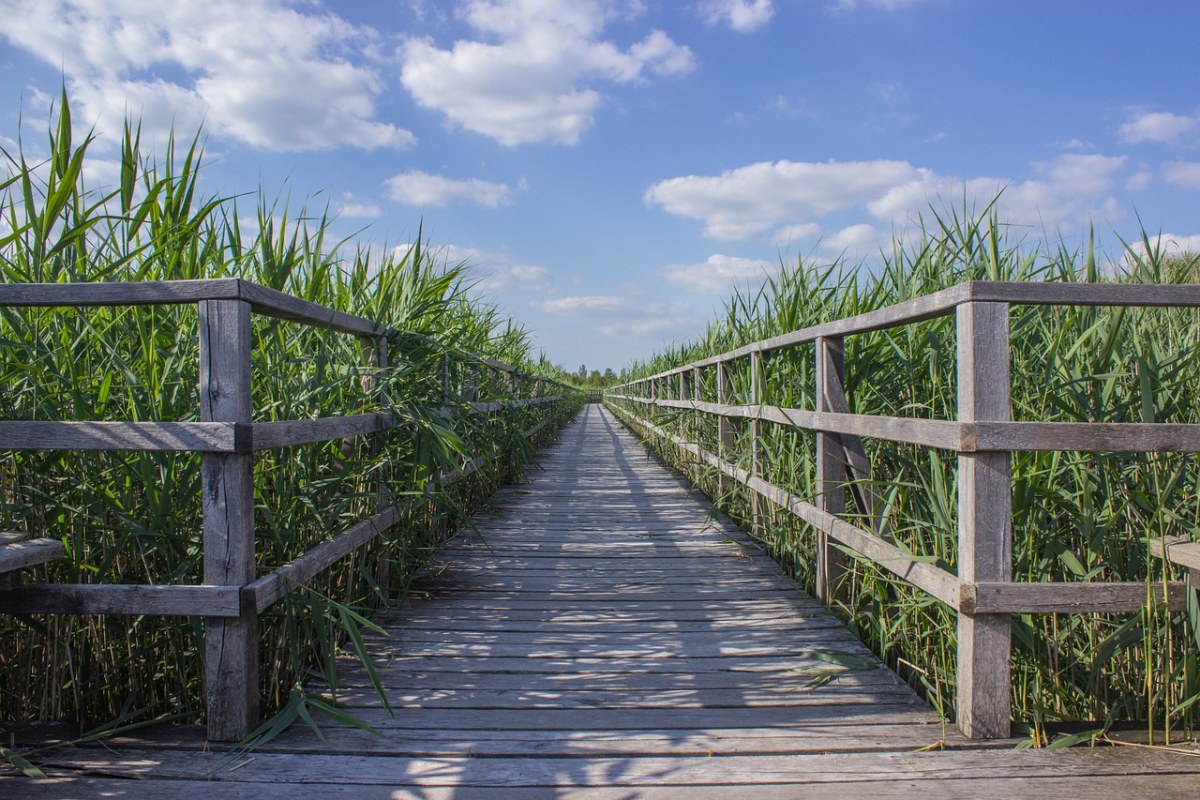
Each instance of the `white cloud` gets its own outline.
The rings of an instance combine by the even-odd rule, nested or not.
[[[1200,188],[1200,162],[1172,162],[1163,165],[1163,176],[1167,183],[1185,188]]]
[[[1126,182],[1126,188],[1131,191],[1142,191],[1149,188],[1153,183],[1153,173],[1146,170],[1142,170],[1131,176]]]
[[[393,176],[385,182],[388,196],[392,199],[408,205],[442,207],[458,203],[469,203],[489,208],[494,208],[511,204],[512,192],[508,185],[476,179],[453,179],[414,170]]]
[[[1122,140],[1129,143],[1155,142],[1171,144],[1200,128],[1200,116],[1183,116],[1167,112],[1153,112],[1137,111],[1119,128],[1119,134]]]
[[[864,223],[844,227],[822,241],[821,245],[824,250],[839,255],[845,253],[852,257],[860,257],[870,253],[876,253],[889,250],[893,239],[892,233]]]
[[[562,314],[573,314],[582,313],[587,314],[599,312],[616,312],[626,310],[627,304],[623,298],[613,295],[595,295],[591,296],[568,296],[536,301],[532,304],[536,307],[547,312]]]
[[[726,294],[734,287],[748,284],[759,285],[769,275],[778,270],[778,264],[763,260],[715,254],[702,263],[669,265],[660,272],[667,281],[692,292],[706,294]]]
[[[450,50],[440,49],[431,39],[407,39],[402,49],[401,81],[420,105],[442,112],[450,125],[486,135],[507,146],[543,142],[574,145],[592,124],[594,113],[605,98],[593,85],[601,83],[635,83],[649,74],[674,75],[690,71],[695,64],[691,51],[656,29],[625,51],[601,36],[613,13],[613,3],[606,0],[471,0],[460,14],[481,39],[456,41]]]
[[[818,220],[837,214],[867,214],[872,220],[900,228],[932,206],[939,207],[965,196],[969,205],[983,206],[1004,190],[999,204],[1003,218],[1013,223],[1035,225],[1070,225],[1098,214],[1109,216],[1116,213],[1116,202],[1108,195],[1127,159],[1096,154],[1068,153],[1031,166],[1036,177],[1024,180],[989,177],[964,178],[939,174],[904,161],[808,162],[760,162],[714,176],[688,176],[659,181],[646,191],[644,200],[673,214],[702,221],[707,235],[719,240],[752,239],[774,230],[773,241],[811,237],[823,226]],[[873,239],[864,228],[844,228],[824,245]]]
[[[799,241],[817,238],[822,234],[822,226],[812,222],[786,226],[780,228],[773,233],[772,242],[777,246],[785,247]]]
[[[1156,244],[1163,252],[1169,255],[1183,253],[1195,254],[1200,253],[1200,233],[1188,235],[1164,234],[1151,238],[1152,244]]]
[[[750,32],[765,26],[774,14],[773,0],[707,0],[699,7],[704,18],[712,26],[726,21],[732,29],[741,32]]]
[[[334,209],[338,217],[352,219],[372,219],[382,216],[383,210],[375,203],[359,199],[348,193],[344,193],[340,202],[335,204]]]
[[[1184,254],[1195,255],[1200,254],[1200,233],[1188,235],[1165,233],[1147,237],[1151,249],[1156,249],[1161,256],[1170,257]],[[1138,239],[1130,243],[1127,252],[1123,255],[1121,262],[1124,269],[1129,270],[1135,268],[1139,259],[1144,259],[1147,255],[1146,242]]]
[[[296,7],[282,0],[209,0],[204,3],[165,3],[151,0],[0,0],[1,36],[63,71],[74,103],[88,123],[98,120],[101,135],[117,136],[126,115],[140,116],[148,139],[161,140],[172,126],[189,136],[203,120],[209,132],[267,150],[294,151],[350,146],[366,148],[410,146],[416,138],[408,131],[376,118],[375,99],[384,86],[365,52],[374,50],[376,33],[306,4]]]
[[[749,239],[782,224],[796,225],[806,217],[823,215],[863,205],[881,197],[890,190],[920,180],[922,172],[906,162],[880,160],[855,162],[761,162],[725,172],[719,176],[688,176],[664,180],[651,186],[644,195],[645,203],[661,206],[671,214],[704,220],[706,235],[719,240]]]
[[[468,266],[475,290],[491,295],[513,294],[526,299],[530,293],[544,294],[554,289],[554,279],[550,270],[541,266],[521,263],[504,254],[453,245],[448,245],[442,253],[445,260],[453,264],[463,263]]]

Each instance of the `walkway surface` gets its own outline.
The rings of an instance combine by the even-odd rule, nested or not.
[[[341,696],[378,734],[326,723],[327,745],[301,724],[258,751],[238,758],[205,749],[201,731],[175,728],[56,754],[48,762],[51,780],[0,779],[0,797],[178,797],[181,792],[202,791],[207,799],[341,797],[394,799],[557,798],[704,800],[885,796],[893,798],[1066,796],[1154,794],[1158,797],[1200,797],[1200,758],[1130,747],[1064,751],[1016,751],[1012,742],[973,745],[960,738],[832,617],[781,574],[777,566],[676,476],[658,464],[606,411],[591,405],[545,454],[527,481],[497,494],[491,511],[476,518],[477,531],[450,541],[420,585],[429,595],[404,607],[389,625],[391,635],[370,641],[394,716],[384,711],[361,667],[345,662]]]

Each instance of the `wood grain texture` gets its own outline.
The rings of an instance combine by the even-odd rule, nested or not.
[[[964,583],[1011,581],[1012,537],[1011,453],[1001,451],[961,453],[958,458],[958,578]],[[958,613],[957,660],[957,725],[970,738],[1007,738],[1010,730],[1010,689],[1011,621],[1008,614],[962,613]],[[961,422],[1007,421],[1011,416],[1010,385],[1009,308],[1004,302],[963,304],[957,308],[957,353],[958,417]]]
[[[204,454],[201,458],[201,483],[203,523],[204,583],[242,587],[255,579],[253,454]],[[251,603],[240,618],[211,618],[205,621],[205,687],[209,736],[216,741],[235,741],[247,735],[258,722],[258,660],[257,611]],[[251,307],[243,301],[202,301],[198,305],[200,339],[199,388],[201,421],[250,424],[252,416],[251,371]]]
[[[248,428],[225,422],[88,422],[66,421],[0,421],[0,449],[182,451],[217,452],[237,452],[246,450]]]
[[[198,586],[114,584],[29,584],[0,594],[0,613],[105,614],[225,617],[238,618],[242,612],[240,588],[235,586]]]
[[[60,540],[45,538],[40,538],[31,540],[10,542],[0,545],[0,573],[13,572],[42,564],[62,558],[65,554],[65,547]]]

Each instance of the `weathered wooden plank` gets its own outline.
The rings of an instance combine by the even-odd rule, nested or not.
[[[250,303],[256,313],[345,333],[373,335],[386,333],[386,328],[373,320],[333,309],[247,281],[238,281],[239,298]]]
[[[1151,539],[1149,543],[1152,554],[1160,558],[1165,558],[1175,564],[1194,570],[1200,570],[1200,542],[1191,540],[1178,536],[1174,536],[1161,539]]]
[[[846,477],[845,446],[840,436],[819,431],[816,437],[815,482],[818,496],[817,503],[821,510],[832,515],[844,514],[846,498],[843,486]],[[835,337],[820,337],[816,340],[815,355],[815,407],[818,412],[837,412],[846,409],[847,403],[844,388],[844,356],[842,339]],[[837,600],[835,587],[843,580],[845,571],[844,555],[830,544],[828,532],[818,530],[815,548],[816,598],[829,607]]]
[[[497,709],[570,710],[600,706],[611,709],[799,708],[817,706],[878,703],[892,697],[897,702],[915,706],[921,703],[907,687],[871,685],[841,689],[829,683],[818,692],[800,685],[792,688],[768,691],[755,687],[713,687],[698,691],[680,686],[657,689],[633,688],[591,689],[525,687],[519,690],[488,688],[465,690],[435,690],[424,686],[408,690],[387,689],[386,701],[393,709],[441,708],[471,709],[484,713]],[[371,686],[366,684],[352,689],[341,685],[336,696],[337,701],[350,709],[374,709],[382,707],[382,701]]]
[[[1032,583],[982,582],[961,585],[962,595],[959,608],[965,614],[1058,613],[1077,613],[1138,611],[1148,604],[1166,604],[1172,610],[1178,611],[1186,608],[1186,584],[1172,581],[1165,589],[1160,581],[1146,582],[1102,583]]]
[[[42,564],[59,559],[65,556],[65,546],[60,540],[46,538],[40,538],[31,540],[13,542],[0,545],[0,573],[13,572]]]
[[[15,450],[104,450],[234,452],[245,451],[250,429],[228,422],[85,422],[63,421],[0,421],[0,449]]]
[[[1200,286],[1181,284],[1139,284],[1105,283],[972,281],[964,284],[967,294],[965,300],[1030,305],[1119,306],[1178,307],[1200,307]]]
[[[960,453],[958,460],[959,499],[958,504],[958,577],[963,583],[1004,582],[1011,580],[1012,538],[1011,453],[1005,452]],[[1004,738],[1010,735],[1010,685],[1011,623],[1009,615],[959,612],[957,635],[957,726],[970,738]],[[1006,421],[1011,417],[1010,382],[1009,309],[1005,303],[970,303],[957,307],[957,418],[963,422]]]
[[[1060,797],[1133,796],[1143,791],[1150,779],[1140,774],[1050,776],[1012,774],[983,778],[913,781],[902,773],[892,779],[842,780],[833,788],[827,782],[764,784],[749,781],[738,784],[737,794],[762,800],[828,800],[831,796],[852,797],[885,796],[898,800],[932,800],[969,797],[981,800],[1006,800],[1048,792]],[[252,791],[258,800],[324,800],[330,797],[351,797],[366,800],[495,800],[497,789],[491,786],[401,786],[394,782],[369,785],[254,783]],[[630,800],[729,800],[731,789],[725,785],[571,787],[560,783],[554,786],[506,786],[503,791],[506,800],[545,800],[550,797],[566,800]],[[128,781],[70,774],[22,783],[22,797],[32,800],[123,796],[130,789]],[[1174,773],[1153,778],[1154,795],[1166,799],[1194,797],[1194,774]],[[248,783],[211,780],[203,783],[205,797],[211,800],[240,800],[246,796]],[[165,780],[142,779],[135,785],[142,797],[172,797],[178,790],[179,783]]]
[[[1177,774],[1196,781],[1200,775],[1198,760],[1167,753],[1141,753],[1119,749],[1095,751],[988,750],[984,751],[808,754],[788,757],[724,756],[715,765],[703,759],[669,757],[573,759],[565,762],[554,759],[389,758],[340,754],[321,757],[266,753],[253,755],[252,770],[220,753],[186,753],[130,750],[116,759],[137,777],[236,781],[252,787],[264,783],[329,783],[328,775],[336,773],[345,784],[424,787],[473,785],[493,789],[538,786],[612,787],[724,785],[822,786],[828,797],[844,784],[875,787],[866,791],[869,796],[900,780],[919,784],[943,797],[958,796],[945,791],[963,780],[1001,780],[1069,777],[1073,773],[1091,776],[1154,775],[1155,779]],[[104,758],[97,750],[51,753],[46,762],[76,770],[96,771],[103,768]]]
[[[204,565],[205,584],[245,586],[255,578],[253,454],[205,454],[201,455]],[[250,603],[238,619],[210,617],[205,623],[205,687],[209,736],[216,741],[237,741],[249,733],[258,721],[258,656],[257,611]],[[199,333],[199,388],[201,421],[249,424],[253,416],[250,358],[252,342],[250,305],[241,301],[208,300],[198,303]]]
[[[287,447],[384,432],[395,424],[390,413],[365,413],[358,415],[301,420],[255,423],[251,426],[253,449],[257,450]]]
[[[68,306],[112,306],[191,303],[203,300],[235,300],[241,297],[240,279],[215,279],[123,282],[35,283],[0,283],[0,306],[27,307]]]
[[[29,540],[32,535],[26,531],[0,531],[0,546],[12,544]]]
[[[1024,451],[1140,452],[1200,452],[1200,425],[1176,423],[1121,423],[976,421],[962,424],[960,449],[965,452],[997,450]]]
[[[238,618],[241,613],[240,587],[207,585],[183,586],[177,585],[99,584],[33,584],[6,591],[0,591],[0,613],[107,614],[223,617]]]

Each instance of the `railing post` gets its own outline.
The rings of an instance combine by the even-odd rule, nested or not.
[[[360,340],[366,362],[367,370],[362,383],[368,405],[372,405],[379,409],[385,402],[385,377],[389,363],[387,333],[381,333],[374,336],[362,336]],[[381,465],[376,487],[376,513],[381,512],[390,505],[390,491],[388,483],[389,472],[386,465]],[[386,605],[390,599],[390,561],[385,555],[379,560],[376,572],[376,583],[379,588],[382,602]],[[377,433],[371,440],[371,457],[377,457],[383,450],[378,437],[387,434]]]
[[[734,448],[736,443],[734,425],[729,416],[719,415],[717,421],[718,455],[721,460],[730,461],[730,453]],[[723,405],[729,403],[730,395],[730,383],[726,361],[721,360],[716,363],[716,402]],[[721,471],[718,476],[718,492],[722,497],[727,490],[729,478]]]
[[[253,454],[202,454],[203,575],[205,584],[243,586],[255,580]],[[237,618],[206,618],[205,623],[205,681],[208,739],[216,741],[233,741],[245,737],[259,721],[257,609],[251,605]],[[250,423],[252,419],[251,370],[251,308],[247,302],[235,300],[198,301],[200,419],[206,422]]]
[[[763,357],[761,351],[753,351],[751,357],[750,404],[755,407],[753,416],[750,423],[751,451],[751,476],[761,478],[762,455],[760,409],[764,396],[764,380]],[[763,524],[763,508],[762,497],[757,491],[750,489],[751,513],[751,530],[753,535],[760,536]]]
[[[846,476],[842,443],[838,435],[818,431],[816,435],[816,487],[819,497],[819,507],[828,514],[841,515],[845,510],[844,480]],[[816,393],[815,404],[817,412],[831,412],[846,405],[844,393],[844,359],[843,340],[839,337],[818,337],[816,341],[816,367],[815,371]],[[835,587],[841,582],[845,568],[845,555],[831,544],[825,531],[818,531],[816,539],[816,597],[828,607],[835,600]]]
[[[693,367],[691,372],[692,394],[692,399],[698,403],[704,402],[704,390],[702,372],[699,367]],[[701,413],[694,409],[691,414],[691,425],[693,437],[692,441],[700,447],[704,447],[701,429]],[[703,474],[703,460],[697,455],[696,460],[696,473],[695,480],[699,482]]]
[[[688,381],[688,374],[686,370],[680,372],[678,376],[678,399],[682,402],[691,400],[691,393]],[[686,422],[688,414],[684,409],[679,408],[679,430],[680,438],[686,441],[688,440],[688,431]]]
[[[959,538],[958,571],[960,583],[1011,580],[1012,539],[1011,454],[1006,451],[977,451],[958,455],[959,508]],[[1009,736],[1011,717],[1010,692],[1011,620],[1008,614],[970,614],[959,612],[957,635],[957,725],[970,738],[1001,738]],[[1009,310],[1006,303],[970,302],[957,308],[958,422],[1006,421],[1011,418],[1010,387]]]

